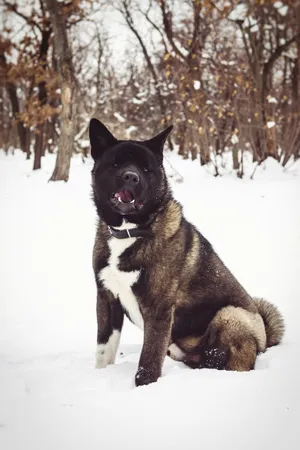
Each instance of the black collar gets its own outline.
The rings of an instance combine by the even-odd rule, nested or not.
[[[131,238],[138,237],[149,237],[153,236],[153,235],[152,231],[148,228],[139,228],[127,229],[119,230],[111,226],[108,226],[109,232],[110,230],[111,235],[119,239]]]

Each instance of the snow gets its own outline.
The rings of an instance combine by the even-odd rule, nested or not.
[[[90,146],[90,142],[89,139],[82,139],[81,138],[80,143],[81,148],[85,149],[89,147]]]
[[[171,181],[176,197],[183,203],[185,213],[212,243],[224,261],[251,294],[264,296],[279,306],[286,320],[287,330],[283,343],[258,357],[255,372],[241,373],[207,370],[192,370],[166,357],[162,377],[157,383],[141,388],[134,388],[134,377],[142,345],[142,332],[126,320],[115,365],[104,369],[94,369],[94,355],[96,350],[95,287],[91,264],[91,255],[95,230],[95,213],[90,197],[90,172],[93,164],[89,158],[84,164],[79,156],[72,158],[70,182],[47,183],[56,161],[52,154],[42,159],[43,170],[31,172],[32,161],[25,161],[23,154],[16,150],[14,155],[0,154],[0,200],[1,210],[0,233],[0,374],[0,448],[4,450],[83,450],[113,450],[117,449],[154,450],[193,448],[242,450],[282,450],[288,444],[289,450],[297,450],[299,443],[299,414],[300,410],[299,369],[300,334],[299,309],[300,213],[299,209],[300,165],[298,160],[287,172],[272,158],[257,168],[253,182],[248,177],[240,181],[230,172],[216,179],[197,161],[183,160],[168,151],[166,168],[171,176],[172,166],[184,177],[182,184]]]
[[[269,129],[274,127],[276,124],[274,121],[268,121],[267,124],[267,128],[269,128]]]
[[[140,105],[141,103],[142,105],[144,101],[135,97],[131,99],[132,103]]]
[[[248,23],[249,28],[250,26],[250,31],[253,32],[257,32],[259,29],[257,22],[257,20],[251,16],[249,16],[247,17],[248,21],[247,19]]]
[[[252,26],[251,27],[250,31],[253,33],[260,31],[259,30],[259,28],[257,24],[256,24]]]
[[[273,6],[277,9],[279,9],[283,7],[284,6],[282,2],[280,1],[275,1]]]
[[[226,66],[232,66],[236,64],[234,63],[236,62],[232,61],[221,60],[221,64],[225,65]]]
[[[278,102],[276,98],[272,96],[269,96],[267,97],[268,103],[276,103],[274,104],[278,103]]]
[[[235,134],[233,134],[231,138],[231,143],[234,144],[238,143],[239,141],[239,139],[237,135]]]
[[[128,127],[125,131],[126,139],[130,139],[133,132],[134,133],[137,129],[137,127],[132,125]]]
[[[198,80],[194,80],[193,85],[195,90],[199,90],[201,86],[201,82]]]
[[[280,15],[285,16],[287,15],[288,11],[288,5],[284,5],[281,1],[276,1],[274,4],[274,6],[277,10]]]
[[[118,121],[122,123],[126,122],[126,120],[120,113],[116,112],[115,111],[114,116]]]
[[[240,4],[236,5],[229,15],[229,19],[234,21],[239,20],[245,20],[246,17],[248,12],[248,8],[246,4],[244,3],[238,3]]]

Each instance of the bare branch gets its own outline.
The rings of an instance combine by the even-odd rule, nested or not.
[[[135,26],[131,13],[130,13],[127,0],[122,0],[122,7],[123,7],[120,11],[123,15],[130,29],[134,34],[139,42],[147,64],[153,78],[154,84],[156,90],[159,103],[162,115],[166,114],[165,113],[165,108],[164,104],[163,99],[160,92],[158,76],[155,69],[142,38]]]
[[[283,44],[277,47],[275,51],[264,65],[263,74],[265,78],[268,75],[277,59],[282,55],[282,53],[288,49],[290,45],[296,41],[296,39],[300,37],[300,33],[297,33],[297,34]]]
[[[159,26],[154,23],[149,16],[149,14],[151,7],[152,3],[151,1],[148,8],[149,9],[145,12],[141,10],[143,9],[139,8],[140,13],[143,14],[146,19],[150,24],[159,34],[162,40],[165,50],[166,53],[168,53],[168,48],[164,38],[164,36]]]
[[[13,12],[24,20],[30,25],[32,24],[34,27],[38,28],[41,33],[42,31],[42,29],[39,24],[30,17],[27,16],[19,11],[17,5],[15,4],[13,4],[5,0],[3,2],[3,3],[9,10]]]
[[[165,0],[159,0],[159,2],[162,14],[164,29],[168,40],[174,52],[183,60],[185,60],[185,56],[178,47],[175,43],[174,39],[171,14],[167,9],[166,3]]]

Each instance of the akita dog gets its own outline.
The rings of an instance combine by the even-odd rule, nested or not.
[[[93,265],[97,287],[97,317],[98,325],[96,367],[101,368],[114,363],[123,323],[124,312],[130,320],[144,331],[144,342],[135,379],[136,385],[145,385],[156,381],[160,376],[165,355],[183,362],[193,368],[211,368],[241,371],[248,371],[254,368],[257,354],[280,342],[284,332],[284,321],[277,308],[265,300],[253,298],[248,294],[220,259],[207,239],[190,223],[184,218],[181,205],[173,198],[163,166],[163,146],[173,127],[168,128],[151,139],[145,141],[117,140],[100,121],[92,119],[90,125],[91,152],[95,163],[92,172],[93,196],[99,219],[93,254]]]

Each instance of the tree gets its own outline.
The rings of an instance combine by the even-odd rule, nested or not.
[[[52,28],[49,20],[46,15],[46,14],[42,0],[40,0],[41,9],[42,15],[42,25],[40,26],[41,38],[39,49],[38,61],[42,75],[40,74],[38,83],[38,95],[39,105],[41,108],[46,105],[48,99],[48,95],[45,78],[45,72],[47,69],[48,64],[47,61],[47,57],[50,45],[50,39],[52,32]],[[44,142],[46,133],[44,133],[45,121],[41,122],[43,123],[38,124],[36,131],[36,135],[34,153],[34,161],[33,170],[41,169],[41,158],[43,154]]]
[[[271,98],[271,91],[275,89],[274,74],[276,65],[294,44],[298,42],[300,38],[299,27],[292,27],[296,16],[296,23],[299,23],[299,1],[284,5],[280,2],[261,2],[257,0],[245,2],[242,14],[235,15],[236,8],[233,4],[233,8],[227,18],[237,25],[241,34],[248,66],[250,71],[253,85],[251,92],[252,101],[256,109],[256,133],[253,143],[254,158],[261,162],[269,156],[279,160],[280,156],[276,142],[276,135],[274,126],[270,127],[271,122],[275,124]],[[294,70],[287,66],[287,57],[277,68],[284,71],[285,78],[288,72],[292,81],[292,74],[297,68],[297,57],[294,66]],[[284,79],[281,86],[286,85]]]
[[[80,153],[88,157],[89,145],[87,130],[90,118],[95,116],[103,119],[120,138],[146,138],[166,122],[171,122],[176,125],[171,137],[182,158],[196,158],[217,176],[227,169],[228,155],[232,157],[232,165],[238,176],[243,176],[243,158],[247,151],[251,152],[255,163],[259,164],[271,155],[284,166],[300,156],[300,0],[269,1],[247,0],[126,0],[95,2],[91,0],[29,0],[25,3],[14,0],[2,0],[2,9],[7,15],[1,24],[0,59],[1,80],[0,93],[1,144],[5,148],[21,146],[30,157],[29,147],[34,149],[34,168],[38,168],[45,151],[54,152],[59,144],[55,170],[51,179],[68,179],[71,154]],[[119,29],[114,36],[105,13],[117,12],[129,38],[123,53],[118,54],[116,48]]]
[[[7,12],[14,14],[24,25],[26,31],[23,37],[18,41],[11,43],[11,46],[18,51],[18,60],[13,64],[11,63],[8,72],[8,80],[7,87],[11,101],[14,116],[18,126],[20,144],[22,149],[27,152],[27,157],[30,158],[30,141],[29,136],[34,142],[34,159],[33,170],[41,169],[41,158],[44,153],[44,144],[47,138],[46,127],[47,121],[56,113],[56,109],[51,107],[49,103],[47,84],[47,79],[50,79],[48,63],[48,53],[51,45],[50,40],[52,30],[50,22],[45,11],[43,1],[39,0],[40,9],[36,9],[38,2],[29,2],[25,10],[15,1],[11,1],[4,0],[4,6]],[[27,90],[22,85],[22,93],[25,101],[21,110],[17,93],[17,85],[21,83],[29,86]],[[3,57],[4,63],[6,56],[4,52]],[[31,137],[29,130],[32,130]]]
[[[76,79],[74,73],[71,48],[68,41],[66,21],[64,9],[57,0],[44,0],[49,13],[54,35],[54,50],[56,54],[57,62],[57,67],[61,92],[62,111],[60,117],[60,135],[58,151],[55,168],[49,181],[60,181],[58,180],[68,181],[69,175],[70,163],[73,150],[73,144],[76,131],[76,119],[77,98],[78,88]]]
[[[7,63],[6,58],[6,52],[9,52],[11,46],[10,42],[0,39],[0,71],[1,79],[7,91],[9,99],[11,103],[12,114],[15,121],[17,125],[17,130],[19,138],[20,147],[26,154],[29,159],[30,155],[29,129],[25,127],[24,122],[20,119],[20,107],[19,100],[17,94],[17,87],[16,83],[10,75],[11,65]],[[3,104],[3,100],[1,103]]]

